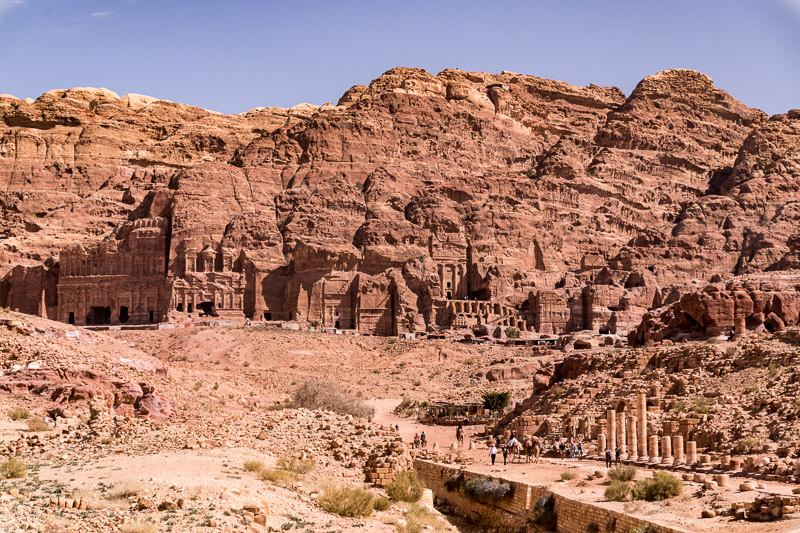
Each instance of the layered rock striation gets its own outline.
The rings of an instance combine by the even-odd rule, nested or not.
[[[381,335],[487,325],[551,334],[582,330],[625,334],[639,326],[643,316],[670,304],[716,277],[797,269],[796,203],[800,161],[800,115],[795,111],[772,117],[743,105],[695,70],[667,70],[642,80],[628,98],[616,87],[579,86],[507,72],[498,75],[446,70],[435,76],[418,69],[394,68],[365,86],[354,86],[334,105],[258,109],[233,117],[145,97],[92,89],[53,90],[33,102],[0,96],[0,204],[6,224],[0,239],[0,304],[76,324],[143,323],[211,316],[281,320]]]

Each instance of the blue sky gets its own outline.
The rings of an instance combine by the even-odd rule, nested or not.
[[[35,98],[47,90],[77,86],[102,86],[119,93],[140,93],[229,113],[241,112],[256,106],[289,106],[303,102],[319,104],[336,100],[353,84],[365,84],[393,66],[415,66],[436,73],[448,67],[487,72],[513,71],[580,84],[616,85],[628,95],[639,79],[666,68],[694,68],[712,76],[716,85],[751,106],[773,114],[800,107],[800,0],[602,0],[502,1],[341,1],[65,0],[0,0],[0,92]]]

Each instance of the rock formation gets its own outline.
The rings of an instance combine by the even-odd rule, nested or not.
[[[800,265],[797,198],[800,169],[800,111],[769,117],[738,102],[700,72],[670,69],[642,80],[628,98],[616,87],[578,86],[507,72],[498,75],[446,70],[435,76],[418,69],[394,68],[365,86],[354,86],[334,105],[257,109],[231,116],[135,95],[118,96],[101,88],[49,91],[33,102],[0,96],[0,204],[5,224],[0,240],[0,305],[81,325],[186,321],[202,316],[297,321],[304,325],[355,330],[365,334],[388,335],[481,325],[550,334],[584,330],[623,334],[639,327],[643,316],[683,299],[716,277],[787,270]]]

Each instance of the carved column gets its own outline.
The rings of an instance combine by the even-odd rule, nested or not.
[[[606,446],[606,435],[602,433],[598,435],[598,455],[602,457],[604,453]]]
[[[628,460],[638,460],[637,427],[637,417],[629,414],[627,428],[627,434]]]
[[[661,463],[668,464],[672,464],[673,460],[672,453],[671,440],[671,436],[666,435],[661,438],[661,447],[662,451],[661,456]]]
[[[688,441],[686,444],[687,450],[686,461],[687,465],[692,466],[697,462],[697,447],[695,441]]]
[[[649,437],[649,462],[653,463],[661,461],[659,456],[658,451],[659,438],[656,434]]]
[[[617,441],[616,438],[616,413],[614,409],[608,409],[607,412],[607,422],[608,444],[611,449],[615,450]]]
[[[621,450],[621,459],[627,459],[627,442],[626,419],[624,412],[616,412],[617,420],[617,441],[620,446]]]
[[[637,391],[636,395],[637,417],[638,441],[639,449],[639,460],[647,461],[648,457],[647,421],[646,404],[646,395],[644,391]]]
[[[674,464],[685,464],[684,440],[682,435],[672,435],[672,445],[674,456]]]

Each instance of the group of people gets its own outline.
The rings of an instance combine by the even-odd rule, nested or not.
[[[427,447],[427,437],[424,431],[420,433],[415,433],[414,438],[412,442],[412,448],[418,449]]]
[[[582,461],[584,454],[584,447],[582,439],[577,440],[579,441],[570,440],[569,442],[561,441],[553,444],[558,451],[561,459],[565,459],[568,453],[572,461],[573,461],[577,458]]]
[[[605,465],[608,469],[612,467],[612,452],[611,448],[607,445],[604,451],[605,453]],[[618,443],[614,451],[614,465],[621,465],[621,455],[622,451],[621,447]]]
[[[524,437],[524,443],[517,439],[514,431],[511,431],[509,440],[504,445],[499,434],[491,444],[490,450],[491,464],[495,464],[498,451],[498,443],[503,457],[503,465],[507,464],[509,452],[512,454],[512,461],[515,453],[520,459],[523,452],[526,454],[528,462],[533,458],[533,463],[538,463],[541,452],[541,445],[537,439],[529,437]]]

